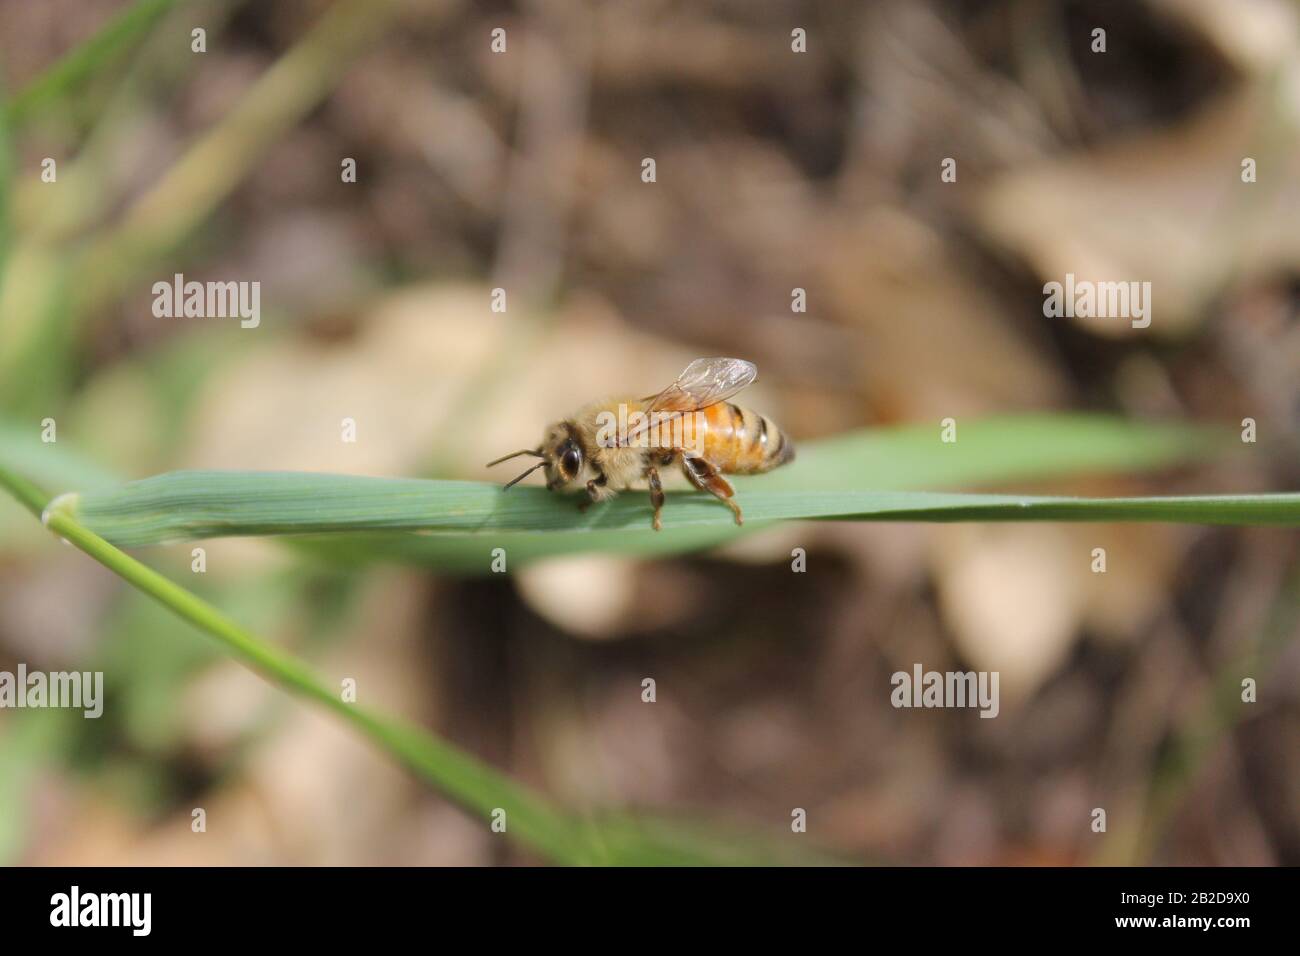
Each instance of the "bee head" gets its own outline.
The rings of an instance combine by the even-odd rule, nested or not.
[[[505,485],[508,489],[539,468],[543,468],[548,490],[558,490],[578,480],[584,471],[585,458],[582,447],[569,426],[563,422],[549,428],[539,448],[533,450],[525,449],[490,462],[489,466],[520,456],[529,456],[542,459]]]
[[[581,444],[577,440],[572,431],[566,424],[562,423],[549,429],[543,440],[540,450],[544,457],[544,464],[548,490],[558,490],[580,479],[584,469],[585,458]]]

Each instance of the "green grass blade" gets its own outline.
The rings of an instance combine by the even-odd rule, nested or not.
[[[44,488],[55,487],[65,490],[97,488],[119,484],[122,478],[70,447],[68,441],[45,442],[41,440],[42,427],[39,419],[34,419],[20,425],[15,419],[0,418],[0,462]]]
[[[3,301],[4,285],[7,261],[12,241],[12,230],[11,197],[13,170],[12,145],[8,119],[5,111],[0,108],[0,301]]]
[[[672,494],[665,508],[665,532],[651,532],[647,502],[639,495],[626,495],[580,514],[571,500],[535,488],[504,490],[498,485],[476,482],[372,478],[330,474],[198,471],[169,473],[79,496],[73,508],[80,521],[125,547],[222,536],[309,534],[354,531],[450,532],[488,537],[497,532],[615,532],[633,548],[636,536],[670,537],[678,530],[732,528],[731,514],[710,497],[694,493]],[[748,523],[759,524],[780,520],[1009,521],[1014,520],[1186,522],[1207,524],[1290,525],[1300,520],[1300,493],[1166,497],[1088,498],[892,491],[768,491],[750,487],[742,498]]]
[[[502,775],[418,729],[377,714],[357,704],[344,702],[340,693],[326,686],[306,665],[272,645],[262,641],[204,601],[119,550],[80,524],[57,500],[46,510],[43,521],[50,530],[177,614],[220,641],[233,656],[285,690],[332,711],[470,811],[487,820],[495,807],[507,808],[507,822],[525,842],[554,860],[582,863],[584,841],[575,830],[575,825],[539,798],[527,792]]]
[[[492,549],[503,546],[515,561],[582,550],[654,555],[707,547],[738,534],[729,512],[706,494],[670,493],[662,532],[651,531],[647,497],[633,492],[580,514],[575,501],[532,486],[505,491],[498,485],[480,482],[371,478],[345,475],[211,471],[171,473],[81,494],[69,506],[85,525],[124,548],[218,536],[289,535],[300,544],[341,558],[378,557],[427,562],[454,569],[483,568]],[[1300,523],[1300,495],[1215,495],[1100,499],[897,490],[908,485],[1004,480],[1013,475],[1040,477],[1086,469],[1151,467],[1204,452],[1205,433],[1086,419],[1046,422],[1036,419],[971,424],[959,445],[941,445],[935,431],[910,428],[856,434],[810,445],[798,462],[781,471],[736,482],[749,529],[787,520],[966,521],[1148,521],[1217,524],[1290,525]],[[1035,454],[1017,453],[1016,434],[1024,434]]]
[[[1093,474],[1141,471],[1223,454],[1232,448],[1232,432],[1200,426],[1135,422],[1107,416],[1075,414],[1033,414],[959,422],[954,443],[940,441],[940,423],[862,430],[799,446],[796,462],[759,478],[755,487],[808,490],[957,488],[1013,481],[1018,482]]]
[[[697,823],[613,811],[585,817],[563,812],[546,799],[426,731],[355,704],[346,703],[302,662],[260,639],[212,606],[121,551],[79,524],[66,508],[70,499],[57,500],[42,511],[43,493],[29,482],[0,467],[0,486],[9,490],[53,532],[68,541],[169,610],[214,637],[229,654],[283,689],[332,712],[442,793],[486,823],[495,808],[506,809],[507,835],[555,862],[570,864],[659,865],[727,865],[816,864],[844,862],[800,846],[793,848],[764,834],[706,828]]]
[[[262,155],[324,100],[346,73],[350,64],[394,23],[403,6],[393,0],[338,0],[325,9],[300,39],[259,77],[226,116],[196,139],[153,185],[126,209],[116,224],[90,238],[76,264],[79,286],[78,308],[87,312],[131,288],[132,278],[156,266],[188,238],[260,163]]]
[[[69,508],[72,500],[65,495],[42,509],[43,493],[29,482],[0,467],[0,486],[10,491],[53,532],[180,617],[216,639],[227,653],[287,692],[331,712],[487,825],[495,808],[506,810],[506,834],[555,862],[572,864],[703,865],[726,862],[826,862],[807,853],[783,853],[775,846],[764,852],[765,839],[734,837],[695,842],[687,825],[614,813],[586,820],[559,810],[551,802],[471,756],[419,728],[347,701],[296,658],[259,638],[208,603],[117,548],[81,524]]]
[[[121,57],[133,42],[141,38],[178,0],[138,0],[113,18],[93,36],[60,59],[11,98],[4,108],[5,118],[10,126],[20,126],[39,110],[47,108],[57,100],[73,96],[89,77]]]
[[[37,486],[25,478],[5,469],[0,469],[0,486],[10,493],[20,504],[36,517],[40,518],[48,498]]]

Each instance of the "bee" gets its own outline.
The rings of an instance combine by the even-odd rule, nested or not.
[[[549,491],[586,491],[582,508],[607,499],[641,481],[647,482],[653,511],[652,527],[660,531],[664,497],[659,470],[677,464],[693,487],[713,495],[730,508],[737,526],[743,523],[742,509],[734,499],[734,488],[724,475],[764,473],[794,459],[794,444],[770,418],[731,403],[729,399],[755,380],[758,369],[748,361],[732,358],[703,358],[692,361],[673,383],[657,394],[641,398],[595,402],[547,428],[538,448],[520,450],[489,463],[489,467],[522,455],[541,459],[505,486],[507,490],[537,469],[543,469]]]

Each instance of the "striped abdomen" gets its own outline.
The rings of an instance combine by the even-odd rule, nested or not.
[[[702,410],[704,430],[703,443],[703,457],[724,473],[749,474],[765,472],[794,459],[794,445],[770,418],[728,402],[720,402]]]

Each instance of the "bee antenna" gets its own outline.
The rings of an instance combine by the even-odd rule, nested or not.
[[[539,449],[535,450],[524,449],[509,454],[488,463],[485,467],[491,467],[513,458],[523,455],[529,455],[540,458],[544,458]]]
[[[545,461],[541,461],[531,467],[505,485],[503,490],[507,490],[532,473],[545,465]]]

